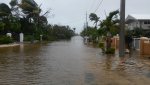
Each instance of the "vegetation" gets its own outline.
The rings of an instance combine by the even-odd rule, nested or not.
[[[100,42],[99,44],[99,48],[101,48],[104,53],[105,51],[105,49],[104,42]]]
[[[10,4],[10,8],[7,4],[3,3],[0,4],[0,35],[6,35],[7,32],[12,33],[12,36],[15,41],[19,40],[19,33],[21,33],[21,32],[25,34],[25,40],[29,40],[33,39],[36,40],[40,40],[40,35],[43,35],[43,40],[48,40],[63,39],[67,39],[71,38],[74,34],[75,29],[76,28],[72,29],[68,26],[54,25],[48,24],[47,17],[46,17],[50,12],[49,10],[44,13],[40,11],[42,11],[42,10],[38,4],[33,0],[21,0],[21,2],[18,1],[20,0],[11,0],[9,4]]]
[[[13,40],[8,36],[0,36],[0,44],[8,44],[13,42]]]
[[[95,42],[96,42],[96,38],[98,37],[98,33],[97,29],[96,29],[92,27],[86,27],[88,28],[83,28],[85,29],[81,32],[81,36],[89,36],[90,37],[90,41]]]
[[[95,27],[96,28],[97,28],[97,24],[98,24],[100,18],[94,13],[91,13],[89,16],[90,20],[93,21],[94,21]]]
[[[115,49],[113,48],[108,48],[105,53],[108,54],[114,54],[115,53]]]
[[[142,28],[137,27],[133,28],[133,30],[128,30],[130,29],[126,30],[126,32],[129,36],[138,37],[138,38],[143,36],[148,37],[150,38],[150,31],[149,30],[145,30]]]
[[[119,30],[117,24],[119,20],[118,19],[118,15],[116,15],[120,12],[117,10],[112,12],[111,13],[110,11],[109,16],[107,16],[105,20],[102,21],[100,25],[101,27],[102,30],[103,28],[105,35],[106,33],[107,38],[106,39],[106,50],[109,50],[111,47],[111,41],[112,43],[111,39],[112,35],[115,35],[119,33],[118,30]]]
[[[96,39],[100,38],[102,36],[106,36],[106,53],[108,49],[108,54],[111,48],[111,41],[112,43],[111,39],[113,35],[119,34],[119,23],[118,25],[119,21],[118,17],[119,15],[119,11],[117,10],[114,11],[109,13],[110,14],[106,17],[107,18],[101,21],[98,19],[100,19],[95,13],[91,13],[89,16],[90,20],[93,21],[94,21],[95,27],[91,27],[85,28],[84,29],[81,33],[82,36],[89,36],[92,41],[96,41]],[[99,27],[97,30],[97,26],[98,22],[101,22],[99,23]],[[103,49],[105,48],[101,47],[103,51]],[[100,43],[99,43],[100,45],[102,44]]]

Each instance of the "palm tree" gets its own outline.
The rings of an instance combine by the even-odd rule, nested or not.
[[[117,23],[119,23],[119,19],[117,17],[119,16],[117,14],[120,12],[117,10],[115,11],[111,12],[110,11],[109,16],[105,17],[107,18],[101,22],[100,27],[102,28],[99,28],[105,31],[103,32],[105,32],[107,37],[106,44],[106,49],[112,48],[111,47],[111,37],[114,31],[115,33],[118,29],[117,28]]]
[[[89,16],[90,20],[93,21],[94,21],[95,27],[97,30],[97,24],[100,18],[94,13],[91,13]]]
[[[22,0],[20,4],[19,3],[19,7],[23,10],[21,11],[26,15],[26,19],[27,18],[29,23],[34,25],[33,26],[32,29],[34,26],[33,34],[34,32],[37,36],[42,34],[43,32],[42,31],[43,29],[42,28],[47,25],[48,22],[46,16],[45,15],[49,13],[49,10],[43,14],[41,14],[41,10],[39,5],[33,0]]]

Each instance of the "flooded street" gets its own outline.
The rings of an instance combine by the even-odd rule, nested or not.
[[[139,56],[137,52],[132,52],[134,53],[129,55],[127,54],[125,58],[119,58],[117,54],[113,55],[105,55],[101,53],[101,49],[97,48],[88,45],[84,45],[82,37],[78,36],[77,36],[70,39],[72,40],[66,41],[58,41],[50,43],[40,44],[26,44],[15,47],[1,48],[0,49],[0,85],[149,85],[150,83],[150,59]],[[120,62],[124,61],[124,63]]]

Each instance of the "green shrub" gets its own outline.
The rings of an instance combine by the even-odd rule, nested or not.
[[[100,42],[98,45],[100,49],[101,48],[104,53],[105,51],[105,49],[104,42]]]
[[[25,35],[24,37],[24,41],[31,41],[33,39],[33,35]]]
[[[115,48],[108,48],[105,53],[108,54],[114,54],[115,52]]]
[[[0,36],[0,44],[8,44],[13,42],[12,38],[11,38],[8,36]]]
[[[56,40],[56,37],[47,35],[43,35],[43,40],[48,41],[52,41]]]
[[[100,42],[99,44],[99,48],[104,48],[104,42]]]

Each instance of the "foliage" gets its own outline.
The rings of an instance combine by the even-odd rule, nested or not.
[[[21,2],[18,0],[11,0],[9,4],[11,7],[10,9],[9,6],[7,4],[3,3],[0,4],[0,35],[4,35],[9,32],[13,34],[11,35],[17,35],[14,37],[18,37],[20,36],[16,34],[19,34],[21,32],[25,34],[25,40],[29,40],[40,39],[40,35],[43,35],[43,40],[47,40],[62,39],[67,39],[71,38],[74,34],[75,28],[72,30],[69,26],[65,26],[55,25],[53,26],[49,24],[48,23],[46,15],[49,13],[49,10],[42,14],[41,12],[42,10],[38,4],[33,0],[21,0]]]
[[[108,48],[105,53],[108,54],[114,54],[115,52],[115,48]]]
[[[5,23],[1,22],[0,23],[0,30],[4,30]]]
[[[0,3],[0,17],[3,16],[7,16],[11,14],[11,10],[8,5],[4,3]]]
[[[54,24],[53,29],[50,29],[48,30],[52,32],[49,32],[49,34],[54,36],[58,39],[69,39],[74,35],[74,31],[72,30],[71,29],[69,26],[65,26],[55,25]]]
[[[31,41],[33,39],[33,35],[25,35],[24,37],[24,41]]]
[[[18,4],[18,0],[11,0],[9,4],[13,7],[17,5]]]
[[[8,36],[0,36],[0,44],[8,44],[13,42],[11,38]]]
[[[104,34],[106,35],[108,32],[112,34],[111,35],[119,34],[118,33],[119,29],[117,23],[119,22],[118,15],[116,15],[120,12],[117,10],[112,12],[111,13],[110,11],[109,16],[105,17],[107,18],[101,22],[100,26],[101,28],[99,29],[103,30]]]
[[[143,30],[144,29],[140,28],[137,27],[133,29],[133,34],[132,32],[133,36],[135,36],[139,37],[143,35]]]
[[[99,45],[100,48],[104,48],[104,42],[100,42]]]
[[[92,27],[87,27],[89,28],[85,28],[81,33],[80,32],[81,36],[89,36],[92,40],[94,43],[97,37],[98,37],[98,33],[97,29]]]
[[[104,53],[105,49],[104,42],[100,42],[99,44],[99,48],[101,48]]]
[[[119,34],[119,28],[117,24],[119,22],[118,15],[119,11],[117,9],[116,11],[110,12],[108,16],[107,15],[106,19],[102,21],[100,25],[101,29],[102,31],[103,29],[103,33],[106,35],[104,36],[107,36],[106,40],[107,38],[106,43],[106,49],[108,49],[108,53],[109,53],[109,49],[111,49],[111,36],[118,34]]]
[[[137,37],[146,36],[148,36],[149,32],[148,31],[144,31],[143,28],[136,27],[134,28],[132,29],[134,30],[127,29],[126,31],[126,35]]]
[[[143,36],[150,38],[150,31],[147,31],[143,33]]]
[[[97,28],[97,24],[100,18],[94,13],[91,13],[89,16],[90,20],[93,21],[94,21],[95,27],[96,28]]]
[[[19,7],[22,8],[23,12],[23,13],[27,14],[31,13],[35,13],[39,14],[41,12],[40,9],[37,4],[34,0],[22,0],[21,3],[20,5],[19,3]]]

